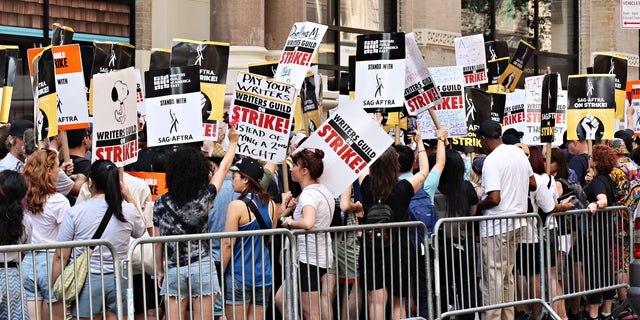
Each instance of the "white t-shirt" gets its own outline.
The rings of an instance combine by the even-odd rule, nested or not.
[[[87,240],[91,239],[94,235],[99,226],[108,206],[105,200],[100,198],[91,198],[70,208],[65,215],[57,238],[58,241]],[[130,237],[138,238],[144,233],[145,227],[143,222],[135,207],[132,204],[122,201],[122,209],[126,222],[123,222],[112,216],[105,229],[101,239],[106,240],[112,243],[116,249],[119,259],[124,260],[127,255]],[[103,266],[100,265],[100,249],[96,247],[91,257],[90,268],[90,273],[98,273],[102,270],[105,272],[113,272],[113,259],[109,249],[103,248]],[[84,248],[82,246],[75,249],[78,256],[83,252]]]
[[[302,220],[302,209],[306,206],[313,206],[316,210],[316,220],[312,230],[329,228],[331,223],[335,206],[335,201],[331,192],[323,184],[313,184],[305,187],[299,197],[298,202],[293,214],[293,220]],[[298,250],[300,263],[301,262],[317,266],[321,268],[327,268],[332,265],[333,260],[332,245],[330,234],[310,234],[308,235],[298,235]]]
[[[482,199],[486,199],[488,192],[500,190],[500,203],[496,206],[485,210],[483,215],[488,216],[509,214],[526,213],[528,208],[529,177],[534,174],[529,162],[522,149],[512,145],[501,144],[488,155],[484,161],[482,179],[483,194]],[[481,222],[481,237],[491,236],[511,231],[527,224],[524,219],[499,219],[489,223],[485,222]]]
[[[557,202],[558,194],[557,187],[554,178],[547,174],[540,175],[538,174],[534,174],[537,186],[536,190],[530,192],[530,196],[533,212],[538,213],[539,209],[549,214],[554,208]],[[539,241],[538,232],[538,223],[529,218],[527,222],[527,227],[522,230],[520,243],[536,243]],[[550,224],[550,229],[556,228],[555,220],[552,220]],[[545,221],[540,222],[544,225]]]
[[[64,215],[70,207],[68,199],[60,193],[55,193],[47,196],[42,212],[35,214],[28,210],[25,210],[25,215],[30,221],[33,229],[32,236],[32,244],[46,244],[55,243]]]

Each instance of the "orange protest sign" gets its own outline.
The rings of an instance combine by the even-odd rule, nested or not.
[[[151,193],[152,200],[155,201],[158,196],[164,194],[168,191],[166,186],[165,179],[165,173],[157,172],[126,172],[129,174],[136,177],[143,179],[149,186]]]

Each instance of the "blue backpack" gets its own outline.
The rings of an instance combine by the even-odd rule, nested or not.
[[[429,235],[431,235],[438,218],[435,207],[428,193],[421,187],[414,195],[410,201],[409,206],[409,219],[412,221],[419,221],[425,224]],[[417,243],[424,243],[424,236],[422,228],[416,228],[417,232],[411,231],[410,234],[410,239],[412,247]]]

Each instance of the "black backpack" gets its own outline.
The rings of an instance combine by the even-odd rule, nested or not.
[[[380,224],[393,222],[393,211],[390,206],[383,202],[382,199],[378,199],[376,203],[369,208],[365,220],[365,224]],[[367,237],[373,241],[376,246],[391,247],[392,237],[389,237],[388,230],[385,228],[368,229],[366,232]]]
[[[587,197],[582,187],[577,183],[572,182],[564,178],[558,178],[557,180],[561,182],[563,186],[567,186],[567,190],[563,190],[563,195],[557,200],[561,201],[566,198],[572,195],[576,197],[574,203],[575,209],[586,209],[588,205]]]

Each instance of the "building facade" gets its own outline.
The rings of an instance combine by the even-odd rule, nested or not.
[[[486,40],[506,40],[512,51],[521,38],[537,46],[538,50],[525,71],[525,75],[543,74],[549,70],[562,73],[565,82],[568,74],[585,73],[592,62],[592,52],[614,52],[628,57],[628,79],[638,79],[640,31],[620,28],[620,2],[615,0],[464,0],[445,1],[425,0],[237,0],[231,1],[199,0],[0,0],[0,44],[19,44],[24,58],[29,47],[48,45],[50,24],[58,22],[76,29],[76,39],[83,45],[89,45],[92,39],[127,42],[136,45],[136,66],[142,70],[148,69],[150,49],[155,48],[170,48],[172,38],[230,42],[229,79],[234,79],[234,72],[245,70],[250,63],[277,60],[292,24],[299,21],[313,21],[330,26],[318,53],[317,63],[326,80],[324,102],[327,107],[335,106],[340,72],[347,71],[348,54],[355,52],[356,35],[377,32],[414,32],[428,65],[433,67],[455,65],[454,37],[482,33]],[[25,61],[14,94],[15,107],[11,118],[27,115],[33,108]],[[227,86],[228,100],[233,86]]]

